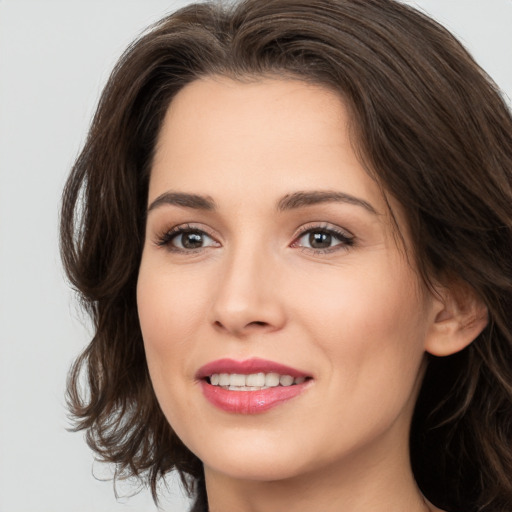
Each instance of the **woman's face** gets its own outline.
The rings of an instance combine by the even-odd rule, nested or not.
[[[171,103],[160,134],[150,180],[146,237],[138,283],[138,308],[151,379],[162,410],[179,437],[204,463],[207,474],[261,480],[281,479],[330,468],[349,468],[356,464],[378,466],[407,455],[409,424],[422,375],[425,345],[435,315],[432,297],[421,288],[418,277],[398,242],[379,186],[365,173],[350,143],[347,111],[337,95],[321,87],[290,80],[267,79],[246,83],[211,77],[187,85]],[[408,245],[407,228],[397,205],[393,205]]]

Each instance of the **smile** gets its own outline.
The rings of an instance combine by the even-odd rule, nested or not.
[[[211,385],[218,386],[231,391],[255,391],[280,386],[285,387],[304,383],[306,377],[294,377],[290,375],[281,375],[275,372],[267,373],[260,372],[246,375],[242,374],[214,373],[207,379]]]
[[[264,412],[298,396],[311,385],[312,377],[296,369],[263,359],[254,358],[243,361],[237,361],[230,359],[223,359],[215,361],[204,366],[198,371],[196,377],[200,382],[203,394],[207,400],[217,408],[227,412],[239,414],[256,414]]]

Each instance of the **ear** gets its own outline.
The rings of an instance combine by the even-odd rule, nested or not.
[[[436,356],[447,356],[455,353],[465,348],[481,333],[488,323],[488,312],[487,307],[471,286],[459,280],[451,280],[448,286],[436,285],[433,297],[433,320],[428,332],[425,344],[425,350],[429,353]]]

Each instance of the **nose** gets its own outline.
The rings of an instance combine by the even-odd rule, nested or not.
[[[238,337],[245,337],[253,333],[265,333],[279,330],[284,326],[286,319],[284,303],[281,289],[279,285],[282,275],[279,265],[271,255],[256,248],[250,248],[234,252],[223,262],[223,267],[217,278],[217,286],[214,294],[211,319],[215,328]]]

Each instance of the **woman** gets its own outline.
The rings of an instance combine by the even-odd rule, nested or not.
[[[410,8],[390,0],[249,0],[230,7],[203,4],[189,6],[163,20],[125,52],[107,84],[85,146],[66,185],[62,213],[62,253],[67,272],[95,322],[96,335],[72,369],[69,386],[70,408],[101,459],[116,464],[118,477],[137,475],[149,482],[156,500],[158,479],[175,468],[196,500],[194,510],[500,511],[512,508],[512,263],[512,119],[491,81],[447,30]],[[78,383],[81,372],[87,374],[88,394],[83,397]]]

